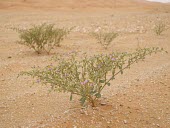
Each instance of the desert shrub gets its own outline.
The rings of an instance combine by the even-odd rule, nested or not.
[[[71,29],[57,28],[54,27],[54,24],[45,24],[44,22],[44,24],[36,26],[35,24],[32,28],[26,29],[15,29],[19,34],[20,41],[16,41],[20,44],[25,45],[32,49],[39,54],[43,51],[47,52],[49,54],[52,49],[57,46],[58,47],[59,47],[64,38],[68,35]]]
[[[145,60],[145,56],[150,55],[153,53],[162,52],[163,50],[164,49],[156,48],[145,48],[143,49],[139,49],[132,53],[125,53],[127,52],[120,53],[116,53],[96,55],[89,57],[85,56],[81,61],[77,59],[75,54],[71,54],[66,57],[68,58],[62,57],[57,57],[56,61],[57,59],[58,64],[54,65],[49,65],[43,69],[38,68],[34,68],[32,71],[24,72],[23,72],[19,75],[26,75],[30,76],[34,78],[40,82],[51,87],[51,91],[52,90],[60,92],[67,92],[71,93],[70,98],[70,100],[72,100],[72,96],[75,95],[79,95],[80,97],[80,102],[83,106],[88,104],[89,103],[93,106],[95,106],[96,100],[101,97],[101,93],[103,89],[107,86],[111,86],[111,81],[114,80],[117,75],[122,74],[123,74],[124,70],[130,68],[132,64],[136,63],[141,60]]]
[[[166,25],[162,22],[160,22],[156,24],[154,28],[154,32],[157,33],[155,34],[159,36],[160,35],[165,31],[167,30]]]
[[[108,47],[111,43],[118,35],[117,33],[113,32],[105,32],[99,31],[101,32],[96,32],[91,34],[94,38],[95,36],[95,39],[99,42],[97,43],[101,44],[106,50]]]

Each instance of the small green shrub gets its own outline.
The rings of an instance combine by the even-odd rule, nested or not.
[[[49,54],[54,47],[59,47],[64,38],[68,35],[71,29],[68,30],[63,28],[64,29],[56,28],[55,29],[54,24],[45,24],[44,22],[44,24],[36,26],[34,25],[32,28],[28,29],[15,29],[19,34],[20,41],[17,42],[20,44],[25,45],[32,49],[39,54],[43,51],[47,52]]]
[[[37,79],[39,83],[40,82],[44,84],[51,86],[51,90],[57,91],[60,92],[67,92],[71,93],[70,98],[71,101],[74,94],[80,96],[80,102],[82,106],[87,105],[87,103],[90,103],[94,108],[97,99],[101,97],[101,93],[103,89],[107,86],[111,86],[111,85],[110,81],[114,80],[117,75],[122,74],[123,74],[124,70],[130,68],[131,65],[138,62],[138,61],[146,59],[145,58],[145,56],[150,55],[153,53],[162,52],[163,50],[164,49],[154,48],[145,48],[143,49],[139,49],[137,50],[133,53],[125,53],[127,52],[119,53],[114,53],[104,55],[104,54],[99,55],[95,55],[90,57],[85,56],[82,60],[78,60],[76,59],[76,55],[72,54],[68,55],[68,57],[64,59],[63,57],[59,57],[56,59],[58,63],[56,66],[52,65],[49,65],[43,69],[37,68],[35,68],[31,71],[27,72],[23,72],[19,75],[27,75]]]
[[[157,33],[155,34],[159,36],[160,35],[165,31],[167,30],[166,25],[162,22],[160,22],[156,24],[154,28],[154,32]]]
[[[113,32],[103,32],[99,31],[101,32],[92,33],[91,35],[97,39],[98,43],[102,45],[106,50],[108,47],[111,43],[118,35],[117,33]]]

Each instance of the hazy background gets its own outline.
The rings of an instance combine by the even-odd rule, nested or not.
[[[157,2],[166,3],[170,2],[170,0],[146,0],[149,1],[153,1]]]

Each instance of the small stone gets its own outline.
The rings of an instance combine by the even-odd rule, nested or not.
[[[104,102],[99,103],[103,106],[105,106],[107,104]]]
[[[155,126],[160,127],[160,125],[158,124]]]
[[[109,121],[106,123],[110,124],[112,122]]]
[[[79,112],[82,114],[84,114],[84,112],[82,111]]]
[[[122,121],[125,123],[123,124],[127,124],[127,120]]]
[[[91,109],[95,110],[99,110],[99,108],[98,107],[94,107]]]

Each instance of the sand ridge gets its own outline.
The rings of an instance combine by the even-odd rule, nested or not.
[[[106,0],[108,1],[102,0],[66,0],[68,1],[62,0],[42,0],[44,1],[38,0],[18,0],[12,1],[14,0],[3,1],[1,0],[0,3],[0,9],[51,9],[56,10],[65,8],[66,9],[86,9],[93,8],[104,9],[109,8],[107,9],[122,8],[143,8],[148,7],[148,8],[156,6],[157,6],[161,5],[157,3],[153,3],[151,4],[150,2],[139,0]]]

